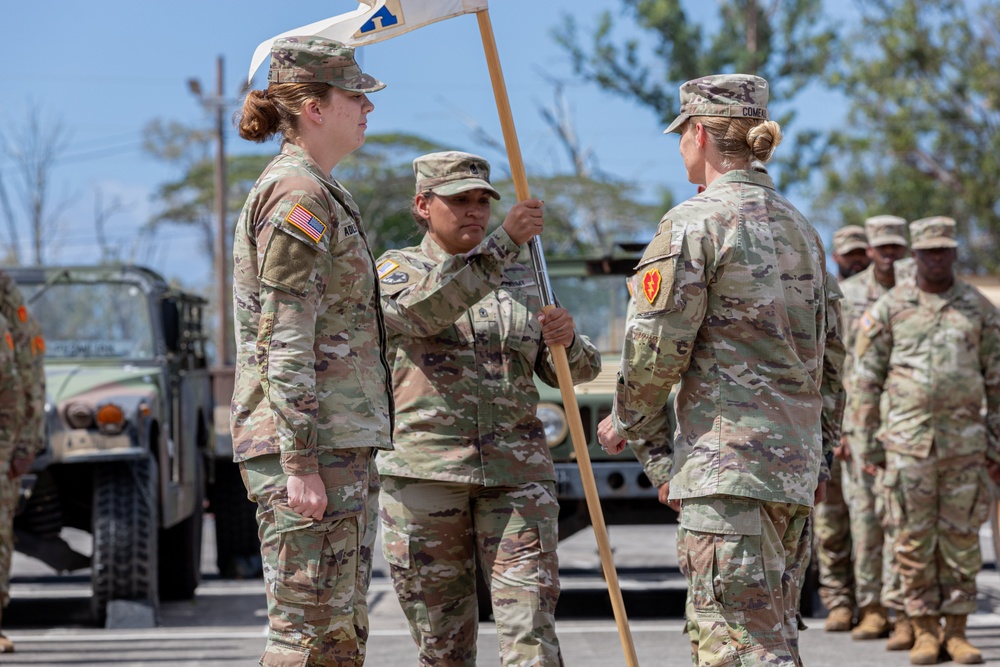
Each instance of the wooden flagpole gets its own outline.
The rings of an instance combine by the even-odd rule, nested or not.
[[[588,450],[565,347],[551,346],[557,377],[574,449],[584,487],[585,494],[617,625],[628,667],[639,667],[626,614]],[[519,201],[530,198],[529,188],[488,10],[484,9],[476,12],[499,114],[516,193]],[[543,311],[554,308],[551,290],[544,267],[544,257],[538,237],[531,239],[531,249],[537,275],[541,282],[544,306]]]

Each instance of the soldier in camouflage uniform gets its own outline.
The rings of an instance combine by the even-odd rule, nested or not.
[[[854,562],[855,598],[861,611],[858,626],[851,632],[854,640],[866,640],[884,637],[889,631],[887,608],[894,608],[897,619],[896,628],[886,647],[892,650],[908,650],[912,644],[912,632],[898,596],[898,581],[894,574],[892,551],[883,549],[884,533],[892,527],[884,526],[884,495],[880,473],[873,476],[863,471],[858,461],[851,456],[851,451],[861,447],[855,437],[852,414],[849,409],[845,417],[841,450],[847,463],[844,484],[850,505],[850,518],[855,557]],[[867,251],[872,263],[867,269],[840,283],[845,296],[844,305],[846,332],[845,341],[849,351],[853,349],[860,320],[865,310],[897,283],[897,272],[901,282],[913,273],[912,262],[902,260],[907,252],[906,221],[896,216],[880,215],[866,219],[865,224],[869,246]],[[845,385],[850,397],[850,376],[854,356],[849,354],[845,372]]]
[[[368,636],[367,593],[376,525],[378,482],[373,450],[391,448],[392,399],[375,265],[357,207],[348,192],[329,174],[338,161],[363,144],[366,117],[373,107],[366,95],[385,86],[357,68],[353,49],[320,37],[278,39],[272,47],[268,89],[247,94],[240,123],[240,136],[260,142],[279,132],[285,138],[280,152],[254,184],[237,224],[234,245],[234,295],[237,366],[231,421],[234,448],[250,498],[257,503],[270,629],[262,666],[362,665]]]
[[[829,632],[842,632],[850,630],[853,624],[855,602],[850,517],[842,482],[843,470],[842,462],[846,455],[845,449],[838,441],[834,447],[834,457],[831,468],[826,498],[816,505],[813,521],[815,536],[814,550],[818,564],[820,600],[829,612],[823,628]],[[866,269],[870,262],[867,254],[868,242],[864,228],[853,224],[837,230],[833,236],[833,258],[842,280]]]
[[[680,507],[678,555],[690,589],[689,625],[698,664],[725,665],[749,664],[798,665],[798,589],[810,549],[806,524],[814,502],[822,497],[829,474],[822,429],[824,368],[835,374],[841,361],[826,358],[829,351],[840,347],[835,305],[831,301],[822,240],[801,214],[775,190],[771,178],[751,168],[754,161],[767,162],[780,139],[780,128],[767,117],[768,83],[760,77],[734,74],[703,77],[681,85],[681,114],[666,130],[681,132],[680,149],[690,181],[708,188],[665,214],[638,267],[641,289],[632,302],[613,414],[599,426],[602,445],[610,452],[621,451],[625,441],[659,429],[664,404],[673,385],[680,382],[674,405],[678,423],[669,464],[660,468],[660,498]],[[844,394],[838,377],[828,378],[833,416],[840,412]],[[839,435],[839,422],[830,421],[827,448]]]
[[[490,166],[482,157],[455,151],[428,154],[415,160],[416,192],[412,214],[426,232],[419,246],[386,252],[379,260],[382,302],[393,352],[393,379],[397,412],[395,450],[377,456],[382,481],[381,512],[384,548],[396,591],[419,651],[419,665],[475,666],[478,624],[475,567],[477,557],[489,583],[503,666],[555,666],[563,664],[554,626],[554,614],[559,592],[557,545],[558,510],[553,463],[535,410],[538,399],[533,374],[556,387],[555,368],[547,345],[565,345],[575,383],[591,380],[600,372],[600,354],[587,338],[577,333],[571,316],[560,307],[536,317],[542,307],[532,271],[516,262],[522,245],[543,230],[542,203],[532,198],[514,206],[501,226],[487,235],[491,198],[500,198],[489,182]]]
[[[956,257],[955,223],[951,218],[935,217],[914,221],[909,228],[917,279],[900,283],[874,303],[861,319],[856,345],[852,403],[860,450],[855,453],[868,468],[884,467],[890,521],[896,524],[894,547],[906,611],[916,635],[910,657],[913,664],[936,664],[942,644],[940,617],[944,616],[943,646],[954,661],[964,664],[982,663],[982,654],[965,639],[966,616],[976,610],[976,576],[981,567],[978,531],[987,516],[991,496],[987,476],[1000,481],[1000,312],[972,286],[955,278],[952,267]],[[882,393],[889,395],[886,417],[881,416]]]
[[[2,334],[7,343],[0,344],[5,353],[0,365],[0,382],[9,389],[12,377],[16,377],[16,394],[0,400],[10,400],[16,427],[11,435],[10,416],[0,416],[0,424],[7,423],[6,427],[0,426],[0,460],[8,464],[0,472],[0,611],[8,605],[11,561],[14,549],[13,521],[18,502],[21,476],[28,471],[35,457],[44,446],[44,371],[42,360],[44,348],[37,322],[28,312],[19,289],[11,277],[0,271],[0,314],[7,327]],[[0,633],[0,652],[14,652],[14,644]],[[13,372],[8,366],[13,359]]]

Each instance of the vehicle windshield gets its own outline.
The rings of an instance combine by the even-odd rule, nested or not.
[[[121,282],[74,282],[69,280],[53,282],[43,289],[42,284],[24,284],[20,286],[26,302],[39,322],[45,339],[46,358],[150,359],[155,355],[150,309],[146,295],[138,285]],[[39,296],[32,302],[32,297],[40,292]]]
[[[559,302],[574,318],[577,328],[603,353],[621,354],[625,328],[626,312],[629,300],[629,295],[625,275],[590,275],[583,277],[555,276],[551,278],[552,289]]]

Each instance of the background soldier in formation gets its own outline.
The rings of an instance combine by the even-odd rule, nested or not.
[[[338,162],[364,143],[367,114],[374,108],[366,94],[385,87],[357,67],[353,49],[321,37],[278,38],[272,47],[268,89],[250,91],[245,100],[239,126],[241,137],[260,142],[280,133],[284,140],[281,153],[269,164],[250,193],[237,224],[234,245],[234,292],[237,368],[231,418],[234,449],[251,500],[256,501],[268,605],[269,636],[261,664],[268,666],[306,665],[362,665],[368,633],[367,594],[376,528],[378,483],[373,450],[391,448],[392,398],[374,262],[358,210],[349,193],[329,175]]]
[[[680,131],[680,151],[691,183],[707,185],[705,191],[667,212],[637,268],[640,290],[632,300],[614,409],[598,430],[603,447],[612,453],[662,427],[662,413],[672,386],[679,382],[675,403],[678,427],[667,482],[658,489],[662,501],[680,502],[679,559],[690,589],[689,635],[695,640],[696,664],[736,664],[800,665],[797,622],[799,587],[810,550],[806,525],[815,500],[822,497],[829,471],[823,450],[821,387],[826,350],[842,346],[839,340],[827,341],[829,329],[836,332],[840,322],[831,321],[825,254],[817,232],[752,163],[767,163],[782,137],[777,123],[767,120],[768,83],[755,75],[715,75],[686,82],[680,89],[681,113],[666,131]],[[837,379],[834,402],[843,400]]]
[[[489,182],[490,166],[482,157],[455,151],[428,154],[414,160],[417,191],[412,210],[418,226],[426,232],[419,246],[391,251],[379,258],[378,270],[393,362],[393,380],[397,410],[395,449],[377,457],[382,478],[381,508],[384,548],[397,594],[419,651],[419,665],[475,666],[478,623],[475,562],[478,557],[488,581],[498,631],[502,664],[553,667],[563,664],[553,618],[559,594],[557,547],[558,506],[553,463],[535,410],[538,400],[533,373],[554,387],[557,382],[549,345],[565,345],[574,383],[592,380],[600,371],[600,354],[587,338],[576,332],[569,312],[559,307],[535,318],[542,307],[532,271],[516,262],[522,245],[543,230],[542,201],[531,199],[515,204],[500,227],[487,236],[491,199],[500,196]]]
[[[844,492],[842,478],[845,473],[842,465],[847,455],[846,449],[839,441],[835,443],[826,498],[816,505],[814,514],[815,548],[819,577],[819,598],[829,612],[823,628],[829,632],[843,632],[852,629],[855,609],[851,529],[848,505]],[[853,224],[837,230],[833,236],[833,256],[841,281],[866,269],[870,263],[867,238],[864,228]]]
[[[891,548],[883,549],[884,533],[892,530],[891,526],[885,525],[884,494],[880,472],[873,475],[865,472],[852,452],[861,446],[855,435],[853,414],[849,408],[845,415],[841,451],[846,462],[845,491],[850,507],[850,521],[854,555],[855,600],[860,610],[859,624],[852,632],[852,638],[859,640],[877,639],[885,636],[889,630],[887,607],[896,611],[896,629],[886,646],[890,650],[908,650],[912,644],[912,632],[901,603]],[[840,283],[844,294],[845,340],[849,354],[844,371],[846,395],[851,396],[850,378],[853,366],[853,350],[860,320],[865,310],[897,283],[912,278],[913,268],[912,261],[903,259],[907,251],[905,219],[890,215],[878,215],[865,220],[865,230],[869,245],[867,255],[872,261],[868,268]]]
[[[10,276],[0,271],[0,618],[9,601],[10,570],[14,548],[13,521],[20,493],[20,477],[28,471],[35,457],[44,447],[44,370],[42,360],[44,344],[37,322],[29,313],[18,288]],[[0,653],[14,651],[14,644],[0,633]]]
[[[852,390],[861,461],[869,467],[884,467],[890,521],[895,524],[894,544],[903,600],[916,636],[910,655],[913,664],[936,664],[942,645],[940,620],[944,617],[943,646],[954,661],[965,664],[982,663],[982,654],[965,639],[966,619],[976,608],[976,575],[981,567],[978,530],[987,517],[991,496],[986,475],[1000,481],[1000,312],[975,288],[955,278],[953,268],[956,257],[955,223],[951,218],[935,217],[912,222],[910,232],[916,267],[916,280],[902,282],[878,300],[861,319],[856,346],[856,370]],[[888,413],[881,419],[881,396],[888,393]]]

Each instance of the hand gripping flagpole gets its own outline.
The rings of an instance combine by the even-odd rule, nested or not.
[[[619,584],[595,480],[569,366],[565,346],[550,346],[570,433],[580,472],[616,621],[628,667],[637,667],[638,663]],[[488,10],[484,9],[476,12],[499,114],[516,193],[519,201],[530,198],[530,193]],[[543,304],[543,313],[555,307],[540,239],[536,235],[529,243],[536,279]]]

